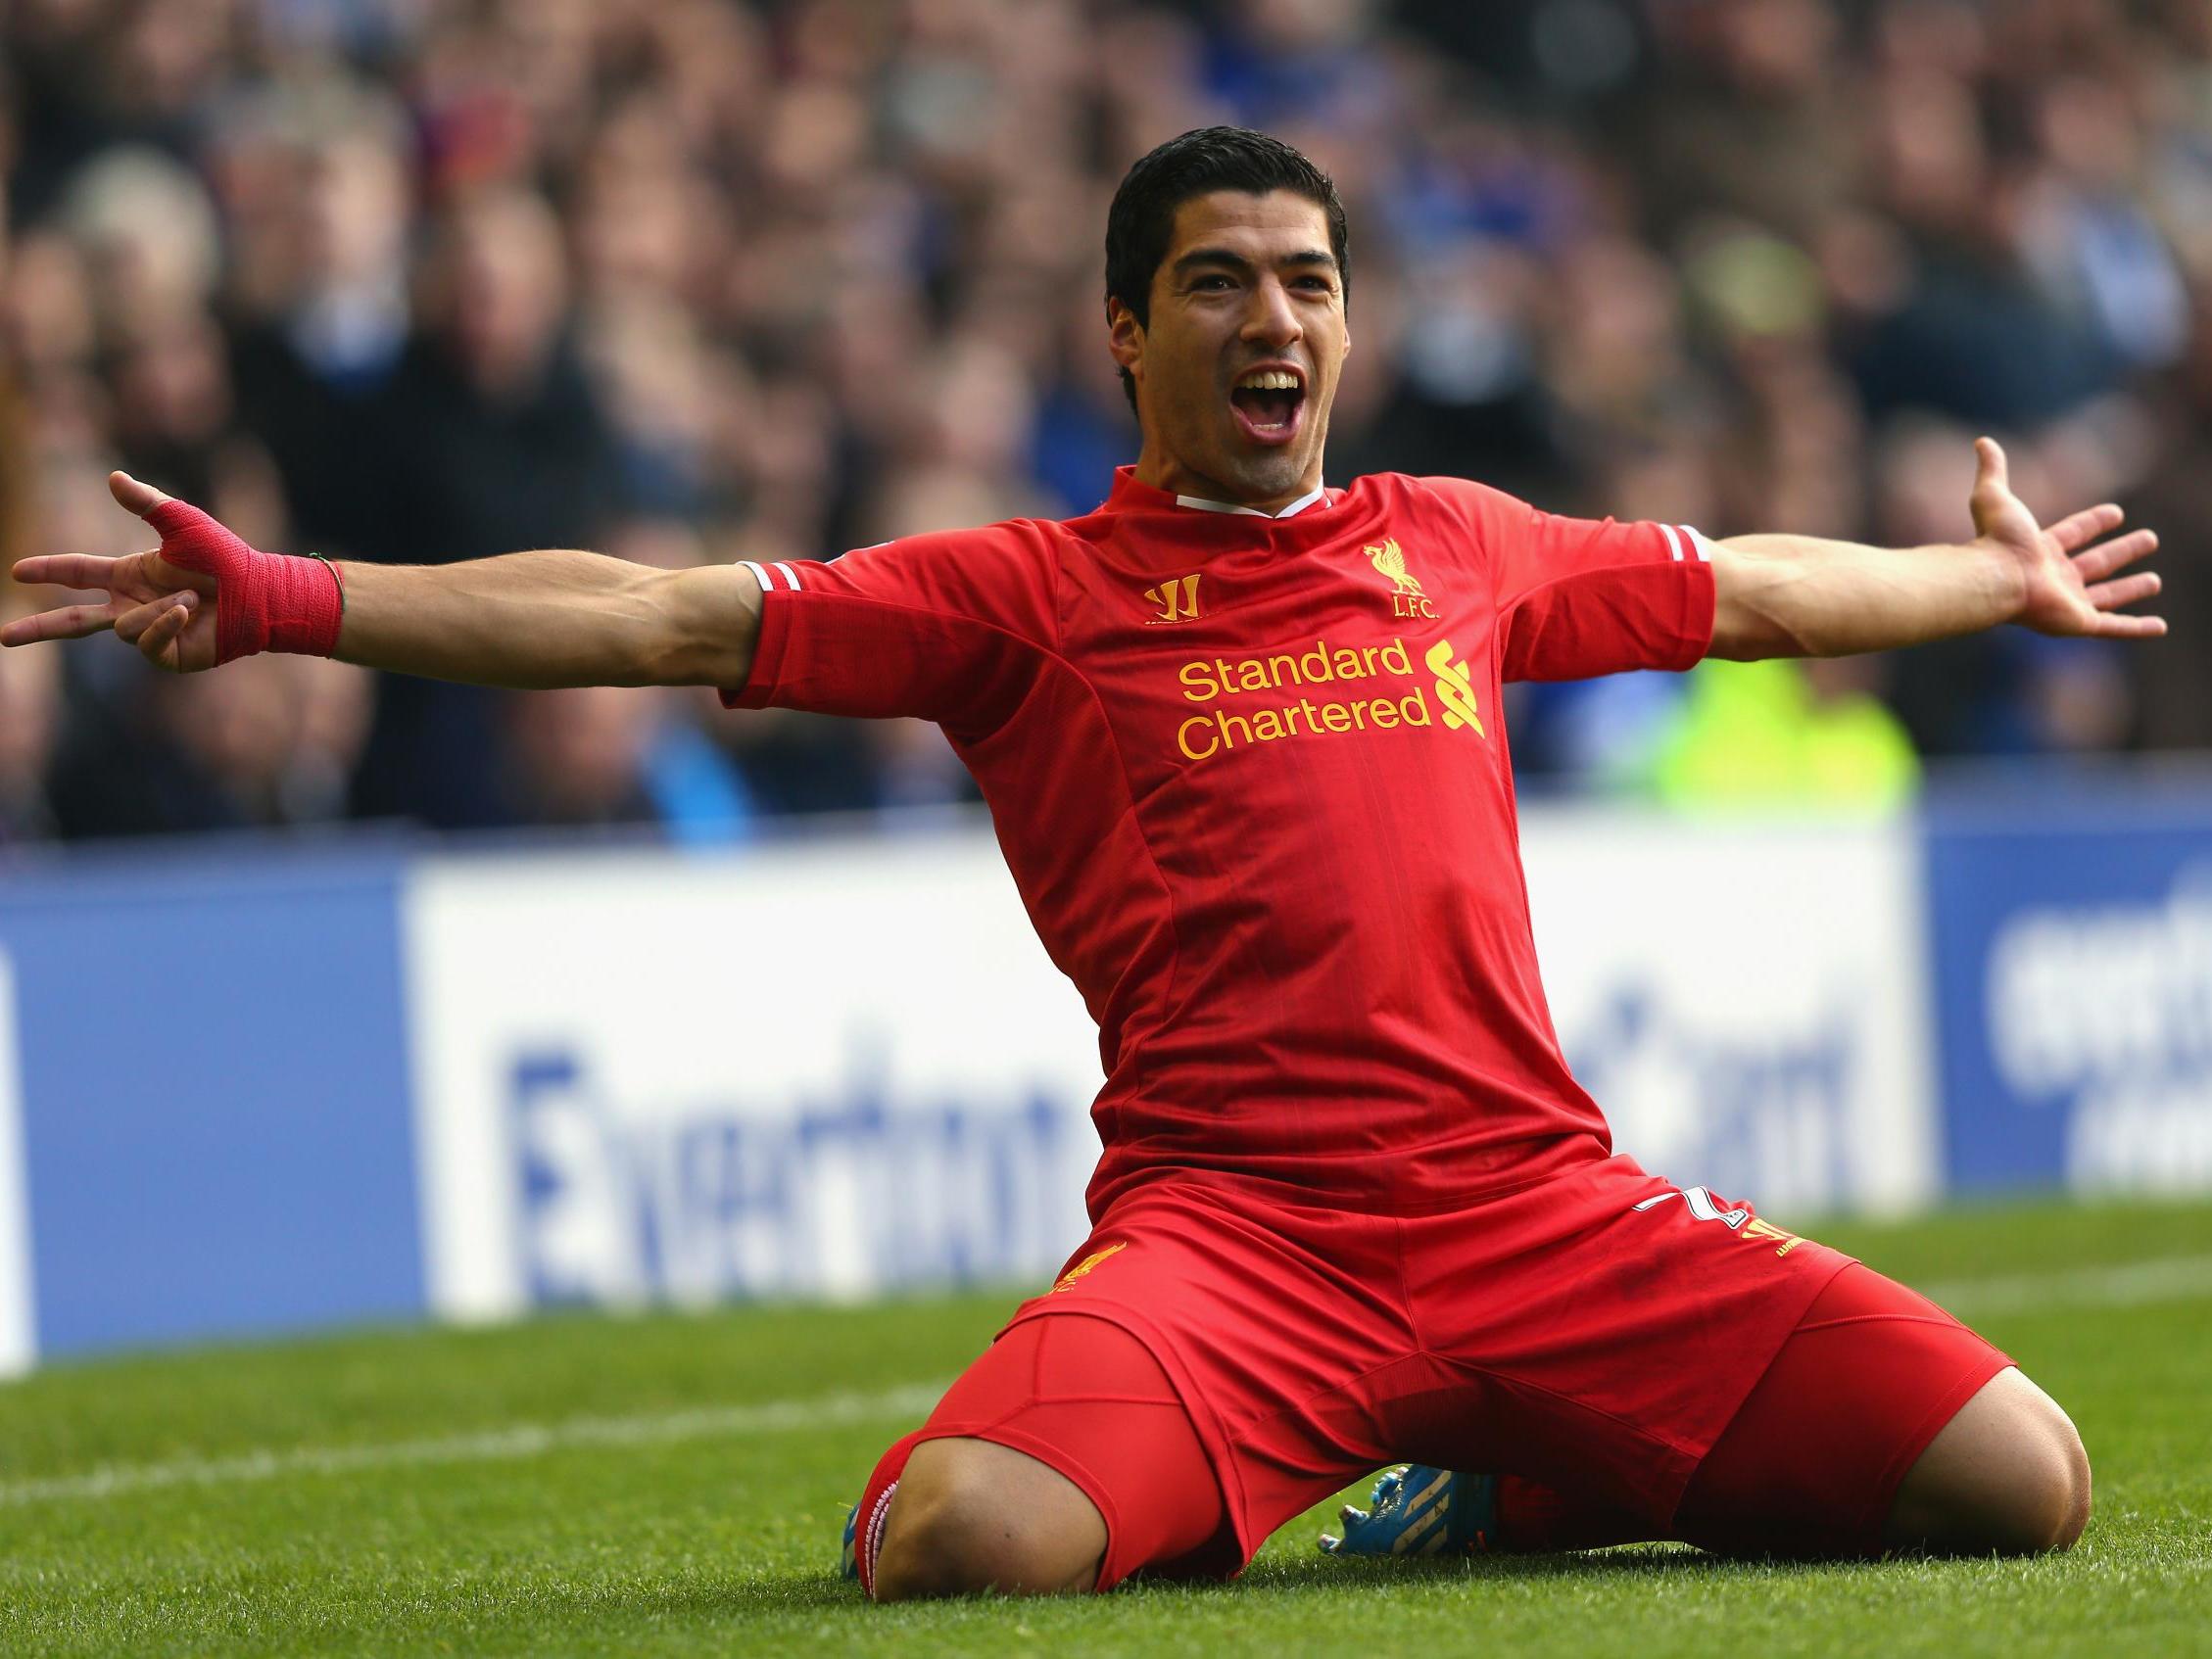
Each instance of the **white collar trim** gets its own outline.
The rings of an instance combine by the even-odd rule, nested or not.
[[[1222,502],[1178,494],[1176,498],[1177,504],[1185,507],[1221,513],[1276,518],[1288,518],[1321,500],[1324,494],[1324,487],[1318,488],[1287,504],[1277,512],[1271,514],[1254,507]]]

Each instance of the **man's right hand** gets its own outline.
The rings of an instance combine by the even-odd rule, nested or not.
[[[0,645],[19,645],[113,631],[165,671],[194,672],[269,648],[328,656],[335,647],[342,607],[336,569],[324,563],[258,552],[209,515],[120,472],[108,480],[117,501],[145,520],[162,536],[160,548],[119,558],[80,554],[34,556],[18,561],[14,574],[20,582],[105,591],[105,602],[63,606],[21,619],[0,630]]]
[[[105,602],[72,604],[36,613],[0,627],[0,645],[19,646],[44,640],[77,639],[112,630],[140,648],[156,665],[172,672],[189,672],[216,666],[217,579],[171,565],[158,549],[120,557],[63,554],[24,557],[13,567],[16,580],[28,584],[105,591]],[[142,517],[170,498],[120,471],[110,475],[110,489],[118,501]]]
[[[105,601],[65,606],[17,620],[0,631],[0,644],[20,645],[114,631],[165,671],[195,672],[263,650],[332,656],[344,638],[344,660],[369,668],[502,688],[665,685],[743,686],[748,677],[764,609],[761,584],[741,564],[665,571],[576,549],[545,548],[481,559],[413,565],[349,564],[258,551],[203,511],[118,472],[109,479],[115,498],[160,533],[159,548],[120,558],[66,553],[19,560],[18,580],[103,592]]]

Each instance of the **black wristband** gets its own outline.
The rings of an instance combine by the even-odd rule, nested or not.
[[[309,552],[301,555],[324,564],[329,569],[338,592],[341,622],[346,614],[346,589],[344,580],[335,561],[326,555],[314,552]]]

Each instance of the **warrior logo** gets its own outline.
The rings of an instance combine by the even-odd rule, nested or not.
[[[1199,613],[1197,594],[1200,572],[1164,582],[1159,588],[1146,591],[1143,597],[1160,608],[1160,614],[1152,623],[1173,623],[1196,618]]]
[[[1404,553],[1395,539],[1362,548],[1378,573],[1393,582],[1393,615],[1402,618],[1435,618],[1438,614],[1424,594],[1420,582],[1409,573]]]

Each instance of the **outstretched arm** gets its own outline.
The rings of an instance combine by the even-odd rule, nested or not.
[[[0,629],[0,646],[115,632],[165,670],[190,673],[261,649],[307,650],[380,669],[495,687],[530,688],[592,685],[743,685],[749,671],[762,609],[758,583],[742,567],[720,565],[671,573],[579,550],[531,551],[443,566],[325,565],[255,551],[205,515],[120,472],[109,481],[118,501],[153,524],[163,538],[160,549],[113,559],[80,554],[34,556],[18,562],[18,581],[102,591],[106,598],[27,616]],[[342,621],[334,609],[343,581]]]
[[[1743,660],[1787,656],[1831,656],[1885,649],[1975,632],[2011,621],[2049,635],[2125,639],[2162,635],[2166,624],[2156,616],[2121,613],[2119,608],[2158,593],[2161,579],[2153,573],[2115,574],[2156,549],[2156,535],[2145,529],[2106,541],[2122,521],[2121,509],[2111,504],[2090,507],[2043,528],[2010,489],[2004,454],[1995,440],[1977,442],[1978,476],[1970,498],[1976,540],[1955,545],[1891,549],[1786,535],[1752,535],[1717,543],[1712,560],[1717,599],[1711,656]]]
[[[542,549],[443,566],[412,567],[348,563],[344,568],[347,608],[335,654],[347,661],[410,674],[516,688],[593,686],[693,685],[738,687],[746,681],[758,633],[761,599],[758,582],[740,565],[668,572],[588,551]]]

